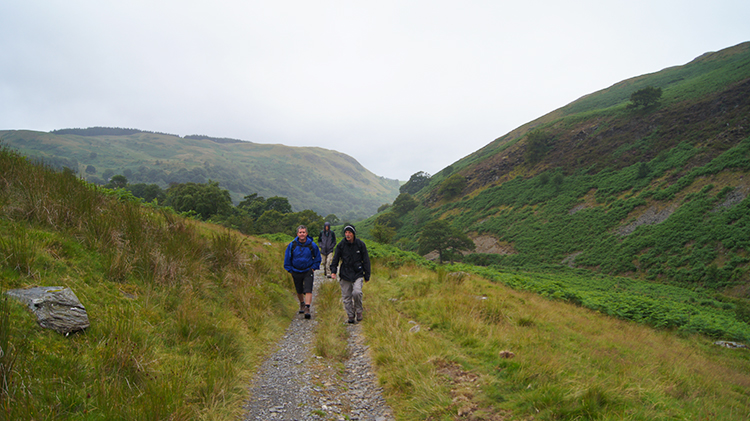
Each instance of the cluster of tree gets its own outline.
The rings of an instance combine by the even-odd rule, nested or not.
[[[552,135],[540,130],[535,130],[527,134],[526,147],[524,154],[525,161],[530,165],[534,165],[541,161],[550,149],[553,139]]]
[[[60,135],[67,135],[69,134],[81,136],[119,136],[130,135],[140,133],[148,133],[173,136],[179,137],[180,136],[166,133],[154,132],[128,128],[102,127],[90,127],[88,128],[71,128],[54,130],[49,133]]]
[[[229,213],[211,218],[213,221],[238,230],[247,234],[287,233],[293,235],[296,231],[296,226],[305,225],[311,234],[322,230],[325,222],[335,225],[341,221],[335,214],[329,214],[324,218],[314,211],[308,209],[293,213],[291,205],[286,197],[276,196],[266,199],[255,193],[247,196],[235,207],[231,207]]]
[[[236,229],[246,234],[294,233],[298,224],[307,225],[311,233],[320,230],[325,222],[336,224],[340,220],[332,213],[324,218],[311,210],[305,210],[293,213],[291,205],[286,197],[276,196],[266,199],[256,193],[246,196],[237,206],[233,206],[229,191],[220,187],[218,182],[210,180],[206,183],[174,183],[164,190],[157,185],[141,183],[130,184],[124,175],[114,175],[104,187],[115,189],[122,188],[146,202],[170,207],[179,212],[189,214],[201,219]]]
[[[204,135],[187,135],[183,138],[194,140],[209,140],[213,142],[222,144],[235,143],[239,143],[244,141],[236,139],[228,138],[216,138]]]
[[[408,181],[399,188],[399,193],[407,193],[413,195],[418,192],[429,184],[431,177],[428,173],[421,171],[412,175]]]
[[[466,178],[462,176],[458,173],[455,173],[443,181],[440,186],[438,193],[442,196],[449,199],[458,196],[463,190],[467,184]]]
[[[630,99],[631,103],[628,104],[628,108],[642,107],[646,108],[650,106],[658,104],[662,95],[662,89],[649,86],[647,87],[636,91],[631,94]]]
[[[437,251],[439,255],[439,262],[442,263],[447,260],[452,264],[456,258],[460,257],[462,251],[470,251],[475,249],[475,244],[466,234],[456,228],[452,227],[444,220],[435,220],[425,225],[420,233],[419,240],[419,247],[418,252],[423,255],[433,251]]]
[[[179,212],[195,212],[201,219],[206,220],[214,216],[229,215],[232,207],[231,195],[228,190],[221,189],[218,182],[209,181],[205,184],[193,183],[173,184],[166,191],[166,205],[171,207]]]
[[[253,169],[253,174],[246,177],[238,176],[236,168],[205,164],[205,165],[188,169],[183,167],[175,171],[170,171],[160,168],[150,168],[144,165],[134,169],[127,168],[120,171],[132,184],[156,184],[162,187],[178,184],[191,183],[204,184],[212,180],[219,181],[222,187],[232,192],[244,195],[254,192],[266,192],[273,191],[273,195],[296,198],[295,206],[309,206],[322,214],[330,213],[330,203],[336,203],[344,218],[354,220],[364,218],[372,214],[377,206],[378,198],[354,194],[359,192],[350,185],[336,186],[317,175],[312,175],[301,181],[299,187],[278,181],[278,174],[261,166]],[[111,169],[100,171],[92,165],[88,165],[84,170],[87,180],[98,185],[107,185],[116,172]],[[275,178],[277,182],[269,182]]]
[[[397,232],[404,224],[403,219],[408,213],[418,208],[420,203],[411,195],[418,192],[429,185],[431,176],[421,171],[412,175],[409,181],[400,187],[400,195],[390,204],[382,205],[378,210],[378,214],[369,233],[378,242],[384,244],[391,243]],[[444,220],[438,220],[427,223],[419,232],[418,243],[418,253],[423,255],[437,250],[439,262],[450,261],[451,263],[461,256],[461,252],[475,250],[475,244],[467,235],[458,229],[451,226]],[[448,177],[442,181],[438,191],[444,197],[454,197],[462,192],[467,183],[465,178],[458,173],[450,175],[453,171],[452,166],[443,174]]]
[[[397,230],[403,225],[400,219],[401,217],[418,206],[418,202],[409,193],[403,192],[394,200],[393,204],[387,207],[387,211],[380,213],[374,222],[373,227],[370,232],[377,242],[384,244],[389,244],[395,235]]]

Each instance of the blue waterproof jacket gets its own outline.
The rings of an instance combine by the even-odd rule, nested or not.
[[[318,270],[321,262],[321,257],[319,249],[310,236],[308,236],[305,243],[300,243],[298,236],[287,246],[284,261],[284,267],[287,272],[306,272],[312,270]]]

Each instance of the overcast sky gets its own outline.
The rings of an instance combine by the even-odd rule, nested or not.
[[[433,174],[519,126],[590,93],[610,86],[622,80],[688,62],[702,54],[750,41],[750,0],[728,0],[456,1],[244,1],[138,0],[116,1],[9,0],[0,3],[0,129],[49,130],[98,126],[132,128],[182,135],[197,134],[295,146],[317,146],[349,154],[377,175],[405,181],[418,170]]]

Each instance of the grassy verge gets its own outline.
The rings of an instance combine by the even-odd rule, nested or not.
[[[110,196],[68,174],[58,174],[5,150],[0,150],[0,291],[31,286],[64,286],[72,288],[87,310],[91,326],[84,331],[66,336],[39,327],[28,310],[15,300],[6,301],[0,309],[0,381],[0,419],[98,420],[102,419],[179,420],[235,419],[241,412],[249,376],[287,326],[292,307],[290,286],[281,266],[283,246],[186,219],[169,212]]]
[[[479,420],[522,419],[552,420],[573,419],[712,419],[741,420],[750,412],[750,355],[747,351],[720,348],[703,336],[676,333],[617,319],[568,303],[550,300],[533,293],[518,291],[465,272],[450,273],[405,267],[378,266],[369,288],[368,305],[379,317],[369,319],[364,325],[387,397],[401,420],[451,420],[458,416]],[[513,351],[515,358],[502,358],[501,351]]]
[[[315,316],[318,321],[315,335],[314,352],[320,356],[336,362],[342,362],[349,356],[347,341],[348,335],[344,324],[345,320],[345,315],[341,301],[341,297],[340,288],[338,282],[329,279],[320,281],[319,287],[315,303]]]

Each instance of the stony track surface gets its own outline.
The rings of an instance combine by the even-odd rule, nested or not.
[[[282,420],[312,421],[331,420],[390,421],[395,419],[390,409],[383,398],[372,368],[368,349],[359,325],[347,325],[349,337],[348,343],[350,356],[343,368],[330,365],[312,352],[314,330],[317,323],[315,316],[315,300],[313,300],[312,319],[304,319],[302,315],[295,316],[276,350],[261,366],[250,387],[250,400],[245,404],[246,413],[242,419],[248,421],[261,420],[265,421]],[[334,282],[316,274],[315,285],[319,286],[321,282]]]

